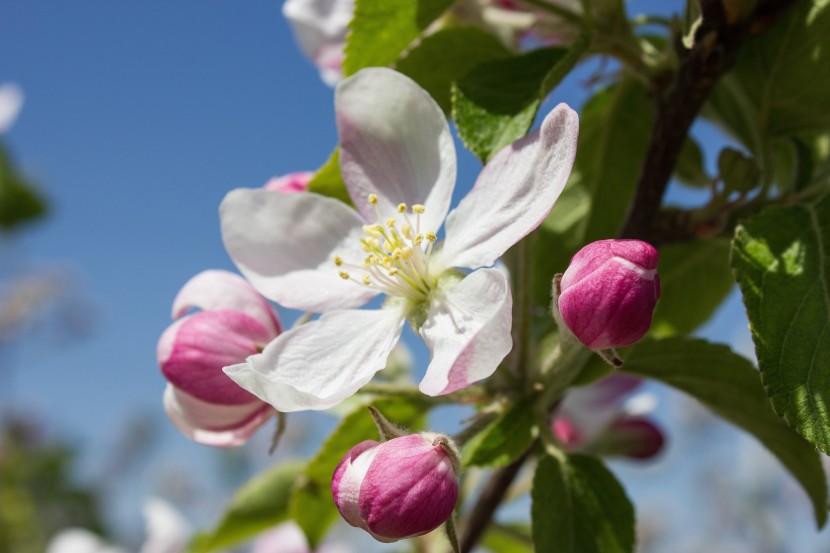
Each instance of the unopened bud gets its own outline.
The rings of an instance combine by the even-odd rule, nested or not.
[[[629,345],[639,340],[649,330],[653,310],[660,295],[659,278],[656,271],[658,251],[648,243],[637,240],[611,240],[594,241],[581,249],[573,258],[561,280],[558,306],[563,321],[570,331],[585,345],[594,350],[607,350]]]
[[[429,433],[407,435],[380,443],[369,440],[357,444],[343,458],[334,471],[331,487],[334,501],[343,518],[351,525],[366,530],[378,541],[389,542],[429,533],[449,518],[455,506],[458,494],[457,467],[455,448],[446,436]]]

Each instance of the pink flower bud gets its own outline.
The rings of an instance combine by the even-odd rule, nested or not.
[[[581,249],[573,258],[561,281],[561,292],[557,303],[564,323],[583,344],[595,351],[627,346],[639,340],[648,330],[651,323],[653,310],[660,295],[659,277],[656,271],[658,251],[648,243],[637,240],[610,240],[595,241]]]
[[[298,172],[289,174],[279,177],[273,177],[262,187],[268,190],[287,193],[293,193],[306,192],[310,181],[314,174],[313,172]]]
[[[335,503],[343,518],[352,526],[363,528],[379,541],[390,542],[427,533],[433,530],[450,517],[457,501],[458,485],[451,446],[445,437],[431,433],[405,435],[380,443],[370,440],[359,443],[348,452],[335,469],[332,481],[332,491]]]
[[[257,353],[282,331],[281,323],[269,303],[239,276],[223,271],[205,271],[192,278],[177,295],[173,308],[174,323],[165,330],[158,343],[157,358],[162,372],[169,383],[164,395],[164,406],[170,419],[179,430],[198,443],[222,447],[239,446],[274,413],[270,406],[240,387],[222,371],[223,367],[243,362],[248,357]],[[188,314],[192,308],[200,308],[199,312]]]

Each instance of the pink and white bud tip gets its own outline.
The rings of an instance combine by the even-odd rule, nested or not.
[[[565,326],[586,346],[598,351],[622,347],[633,344],[645,335],[651,324],[653,311],[660,296],[659,277],[656,270],[659,256],[657,250],[651,245],[643,241],[610,239],[590,243],[574,255],[559,284],[558,308]]]
[[[359,443],[346,454],[335,469],[331,487],[334,501],[341,515],[350,525],[364,529],[380,542],[391,542],[428,533],[438,527],[451,516],[458,497],[457,454],[455,447],[446,436],[432,433],[423,433],[402,436],[380,443],[370,440]]]

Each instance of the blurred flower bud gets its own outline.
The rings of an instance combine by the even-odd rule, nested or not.
[[[660,295],[659,277],[656,271],[658,251],[648,243],[637,240],[610,240],[592,242],[577,252],[561,279],[558,307],[563,321],[570,331],[585,345],[594,350],[606,350],[629,345],[637,341],[647,332],[652,320],[652,312]]]
[[[308,184],[314,174],[313,172],[297,172],[278,177],[272,177],[262,188],[274,191],[291,193],[302,192],[306,192],[308,188]]]
[[[748,192],[757,186],[760,181],[761,175],[760,169],[754,159],[746,156],[739,151],[731,148],[724,148],[720,153],[718,160],[718,167],[721,178],[727,191],[733,191],[743,193]]]
[[[379,541],[390,542],[427,533],[435,529],[450,517],[455,506],[458,494],[457,469],[457,453],[454,446],[446,436],[430,433],[405,435],[382,443],[369,440],[357,444],[344,457],[335,469],[332,481],[332,491],[335,503],[343,518],[352,526],[363,528]]]
[[[160,367],[169,384],[164,394],[164,405],[168,415],[178,429],[198,443],[222,447],[241,446],[273,413],[271,407],[237,385],[222,371],[224,367],[244,362],[246,358],[257,353],[281,332],[282,327],[270,304],[241,277],[225,271],[212,270],[200,273],[185,284],[174,301],[173,312],[175,322],[164,331],[158,343],[157,356]],[[200,308],[199,312],[188,314],[192,308]]]

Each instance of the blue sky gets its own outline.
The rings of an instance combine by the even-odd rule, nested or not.
[[[221,243],[217,211],[223,195],[233,187],[258,187],[272,176],[319,167],[336,143],[331,91],[299,52],[275,0],[196,0],[117,2],[111,0],[37,1],[7,0],[0,7],[0,82],[17,81],[27,97],[21,116],[6,137],[19,165],[48,194],[53,212],[48,219],[0,246],[0,274],[25,268],[58,267],[72,275],[82,296],[96,314],[93,334],[77,342],[56,344],[43,340],[27,340],[1,361],[12,364],[0,370],[0,403],[36,414],[53,433],[73,439],[85,449],[81,473],[89,477],[103,468],[126,423],[140,416],[159,424],[159,444],[131,482],[121,484],[113,518],[134,538],[138,504],[145,493],[162,493],[170,475],[188,471],[197,479],[215,478],[216,453],[186,441],[168,425],[160,406],[164,382],[155,364],[155,343],[168,322],[172,299],[182,284],[195,273],[208,268],[234,269]],[[735,295],[705,333],[722,341],[737,340],[742,351],[749,351],[739,299]],[[636,499],[660,495],[648,470],[623,466],[620,471]],[[695,486],[669,477],[684,457],[674,445],[656,469],[680,494]],[[205,484],[212,504],[188,507],[197,523],[212,519],[223,501],[217,485]],[[558,90],[553,100],[582,105],[584,71]],[[810,512],[806,500],[795,493],[793,503],[807,544],[818,544],[821,538],[809,532]],[[460,147],[459,192],[472,184],[479,165]],[[683,398],[662,392],[662,416],[674,421]],[[324,414],[293,418],[298,428],[331,426]],[[262,438],[250,456],[257,467],[269,463]],[[722,140],[703,128],[710,159]],[[733,459],[737,432],[721,429],[734,447],[723,455]],[[748,457],[757,455],[750,440]]]

